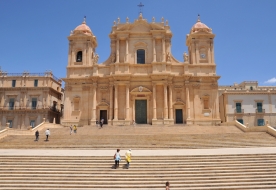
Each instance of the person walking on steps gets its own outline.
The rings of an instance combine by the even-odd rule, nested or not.
[[[73,130],[72,125],[70,127],[70,136],[72,134]]]
[[[117,151],[114,155],[115,165],[114,169],[117,169],[119,167],[119,163],[121,159],[120,152],[119,154],[120,150],[121,149],[117,149]]]
[[[125,154],[125,158],[127,163],[126,168],[127,169],[129,169],[129,167],[131,160],[132,155],[131,150],[130,148]]]
[[[100,122],[100,126],[103,127],[104,121],[103,117]]]
[[[74,131],[75,135],[77,132],[77,127],[78,126],[74,125]]]
[[[50,130],[48,128],[45,132],[46,138],[46,140],[47,142],[50,135]]]
[[[164,184],[166,185],[166,190],[170,190],[170,183],[168,181]]]
[[[36,137],[35,141],[38,141],[39,139],[39,133],[38,129],[35,133],[35,137]]]

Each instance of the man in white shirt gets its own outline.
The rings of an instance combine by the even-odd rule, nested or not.
[[[45,132],[46,137],[46,141],[48,141],[48,137],[50,136],[50,130],[48,128]]]

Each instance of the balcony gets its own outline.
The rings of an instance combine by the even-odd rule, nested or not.
[[[4,106],[0,107],[0,110],[8,110],[12,111],[17,110],[32,110],[41,109],[45,108],[41,105],[37,106]]]
[[[256,114],[264,114],[265,113],[265,109],[256,109]]]
[[[244,114],[244,109],[235,109],[234,112],[236,114]]]

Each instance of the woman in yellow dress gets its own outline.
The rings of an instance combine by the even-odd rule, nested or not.
[[[131,161],[131,155],[132,157],[131,149],[129,149],[125,154],[125,158],[127,163],[126,168],[127,169],[128,169]]]

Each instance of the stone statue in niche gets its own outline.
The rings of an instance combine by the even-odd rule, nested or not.
[[[116,58],[115,54],[112,54],[111,58],[111,62],[114,63],[115,63],[116,59]]]
[[[94,57],[94,63],[98,63],[99,55],[97,53]]]
[[[167,54],[167,62],[171,62],[171,56],[169,52]]]
[[[186,52],[184,52],[183,56],[184,62],[188,62],[188,56]]]

